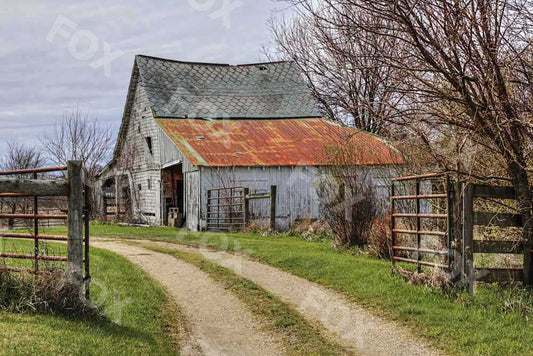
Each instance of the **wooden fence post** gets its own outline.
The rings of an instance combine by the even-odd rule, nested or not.
[[[243,207],[244,224],[243,228],[245,228],[248,226],[249,222],[249,214],[250,216],[249,207],[249,200],[248,196],[249,194],[249,188],[243,188]]]
[[[463,235],[463,278],[465,278],[468,286],[468,291],[473,294],[474,290],[474,277],[475,269],[474,271],[473,240],[473,191],[474,185],[465,183],[466,187],[463,189],[464,193],[463,200],[463,217],[462,221]]]
[[[270,215],[270,229],[273,230],[275,229],[276,208],[277,189],[277,185],[272,185],[270,188],[271,192],[270,193],[270,200],[271,204]]]
[[[462,185],[460,181],[455,181],[450,182],[449,201],[450,217],[451,221],[449,225],[450,230],[449,253],[451,271],[458,274],[454,276],[454,282],[457,278],[460,279],[460,274],[463,270],[463,261],[458,258],[459,257],[458,252],[462,250],[463,243],[462,240],[462,190]]]
[[[68,161],[68,181],[69,185],[68,206],[68,259],[67,276],[73,282],[81,286],[83,279],[83,223],[84,201],[83,195],[84,181],[84,175],[82,161]]]
[[[416,198],[415,201],[416,207],[415,205],[416,213],[416,227],[417,249],[417,272],[420,273],[422,272],[422,265],[420,264],[422,257],[420,250],[422,249],[421,242],[422,244],[420,231],[421,229],[421,219],[418,214],[421,214],[420,193],[420,181],[416,178],[415,185],[415,194]]]
[[[394,246],[396,246],[396,234],[394,231],[396,227],[395,226],[395,216],[394,218],[395,210],[395,198],[394,200],[395,194],[395,182],[396,181],[392,180],[390,190],[391,224],[391,239],[390,252],[392,268],[392,273],[394,274],[396,270],[395,269],[395,253]]]
[[[120,204],[119,206],[120,194],[119,186],[120,182],[120,176],[116,174],[115,179],[115,219],[118,221],[120,217]]]
[[[533,288],[533,241],[526,241],[524,245],[523,273],[524,279],[523,283],[525,287]]]

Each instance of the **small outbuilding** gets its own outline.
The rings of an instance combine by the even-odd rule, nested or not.
[[[333,163],[328,156],[328,148],[349,144],[357,153],[351,163],[364,169],[382,199],[388,199],[388,180],[393,173],[390,168],[403,162],[401,155],[384,140],[374,135],[322,118],[312,93],[303,80],[296,64],[292,62],[281,62],[241,65],[192,63],[137,55],[135,60],[121,128],[112,160],[99,175],[97,186],[99,207],[108,216],[121,216],[132,221],[159,225],[171,223],[175,226],[183,225],[192,230],[235,225],[246,222],[267,220],[278,229],[287,229],[300,220],[313,220],[321,217],[316,181]]]

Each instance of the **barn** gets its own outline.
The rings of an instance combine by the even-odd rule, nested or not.
[[[316,181],[331,163],[327,156],[327,148],[350,143],[358,152],[352,163],[365,170],[383,199],[388,197],[387,180],[392,173],[390,168],[402,162],[401,155],[382,138],[322,118],[312,93],[303,80],[297,66],[291,62],[279,62],[239,65],[194,63],[136,55],[121,126],[112,161],[100,173],[95,187],[98,193],[97,206],[109,217],[122,217],[131,221],[162,225],[170,221],[194,231],[210,227],[215,216],[218,227],[238,221],[267,220],[277,229],[283,230],[302,220],[320,219],[321,211],[316,190]]]

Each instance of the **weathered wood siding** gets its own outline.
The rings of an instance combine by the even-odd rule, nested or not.
[[[133,100],[127,113],[128,117],[124,119],[127,124],[124,134],[124,143],[120,152],[120,159],[100,177],[100,183],[113,176],[126,176],[130,186],[132,209],[133,214],[138,218],[152,224],[158,224],[161,220],[160,197],[160,159],[159,128],[153,117],[145,90],[137,79]],[[147,137],[151,137],[151,153],[147,141]]]
[[[199,227],[200,197],[200,171],[194,171],[190,172],[186,172],[184,175],[185,181],[185,211],[186,225],[187,229],[193,231],[197,231]]]
[[[198,170],[198,168],[192,165],[171,140],[162,129],[158,125],[158,130],[160,149],[160,161],[162,166],[173,163],[178,162],[182,163],[182,168],[183,172],[189,172]]]
[[[271,185],[277,185],[276,214],[276,228],[283,230],[289,229],[296,221],[306,219],[317,219],[321,217],[321,210],[316,189],[316,185],[321,173],[321,169],[310,166],[278,166],[274,167],[249,167],[221,168],[201,167],[200,224],[202,229],[206,227],[206,210],[207,190],[214,188],[234,186],[241,186],[248,187],[251,192],[258,191],[269,191]],[[389,182],[394,173],[389,167],[361,167],[361,173],[374,184],[381,209],[387,209],[389,202]],[[270,200],[257,200],[250,203],[250,214],[253,219],[268,219],[270,212]]]

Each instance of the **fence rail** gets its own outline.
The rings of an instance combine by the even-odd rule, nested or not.
[[[0,178],[0,199],[15,199],[33,197],[33,211],[29,213],[6,213],[0,212],[0,219],[8,219],[13,222],[14,219],[33,220],[33,233],[29,234],[10,232],[0,232],[0,238],[7,239],[30,239],[34,241],[33,254],[20,254],[4,252],[0,253],[0,259],[13,259],[34,260],[33,269],[25,269],[8,266],[3,269],[12,272],[28,272],[36,274],[43,272],[38,262],[43,261],[67,262],[66,272],[73,281],[85,285],[85,296],[89,297],[90,270],[89,251],[89,234],[90,210],[89,187],[86,181],[87,174],[80,161],[69,161],[67,166],[6,171],[0,172],[0,176],[18,176],[16,177]],[[43,214],[39,208],[40,197],[67,197],[68,207],[68,214]],[[46,235],[39,232],[39,220],[67,220],[68,228],[68,236]],[[67,241],[67,256],[53,256],[41,254],[40,241]],[[38,174],[56,172],[67,171],[67,180],[38,179]],[[31,175],[31,180],[20,176]]]
[[[458,272],[454,280],[463,284],[473,294],[475,282],[502,282],[521,281],[527,286],[533,286],[533,275],[527,272],[531,265],[532,251],[525,251],[525,243],[518,240],[482,240],[474,238],[476,226],[490,226],[498,228],[523,227],[522,215],[508,212],[501,213],[477,211],[474,201],[486,199],[494,200],[515,199],[514,189],[510,186],[494,186],[451,181],[446,173],[434,173],[421,175],[395,178],[391,184],[392,228],[392,263],[402,262],[416,264],[419,272],[423,266],[444,268],[451,272]],[[523,255],[524,260],[522,268],[518,268],[478,267],[475,263],[475,254],[502,254]],[[422,212],[420,202],[434,199],[445,199],[446,213]],[[423,181],[443,179],[445,189],[444,193],[421,194],[420,188]],[[422,237],[431,235],[446,238],[447,250],[427,248],[422,245]],[[421,228],[421,219],[447,219],[446,229],[438,231]],[[415,212],[400,212],[396,209],[398,204],[406,201],[415,204]],[[416,246],[407,246],[398,242],[399,236],[416,236]],[[447,264],[423,260],[425,255],[435,255],[446,256]],[[415,192],[403,192],[397,195],[396,186],[400,184],[414,184]],[[397,225],[400,219],[413,219],[415,228],[409,228]],[[452,241],[456,249],[455,254],[452,248]]]
[[[22,175],[31,174],[46,173],[53,172],[66,171],[68,170],[68,166],[60,166],[56,167],[48,167],[42,168],[24,169],[18,170],[2,171],[0,172],[0,176],[15,175]]]
[[[451,222],[451,211],[450,196],[451,192],[449,176],[443,173],[433,173],[429,174],[393,178],[391,186],[391,218],[392,244],[391,259],[394,267],[396,262],[400,262],[416,264],[418,273],[422,271],[422,266],[437,267],[449,270],[452,268],[452,261],[451,240],[449,234]],[[421,202],[428,200],[438,200],[436,199],[445,200],[445,207],[446,213],[442,213],[422,212]],[[421,182],[432,182],[436,180],[443,183],[444,193],[435,193],[421,194]],[[447,249],[436,249],[423,247],[425,236],[436,236],[446,239],[444,245]],[[441,220],[446,218],[446,229],[440,230],[428,230],[423,228],[422,220],[426,220],[430,221],[435,219]],[[415,212],[398,212],[398,206],[400,202],[414,203]],[[400,241],[401,235],[416,236],[416,246],[411,246],[403,245]],[[446,264],[432,261],[428,261],[423,259],[426,255],[441,256],[446,257]],[[399,184],[408,185],[414,189],[414,193],[404,192],[398,193]],[[400,226],[402,219],[410,219],[411,224],[415,228],[408,228]],[[414,257],[409,255],[414,253]]]
[[[250,221],[250,202],[255,200],[270,199],[270,204],[269,225],[271,229],[275,229],[277,186],[274,185],[270,187],[270,191],[258,193],[251,193],[249,188],[240,186],[236,186],[225,188],[216,188],[208,190],[207,195],[207,208],[206,217],[208,230],[218,230],[241,229],[248,225]]]

